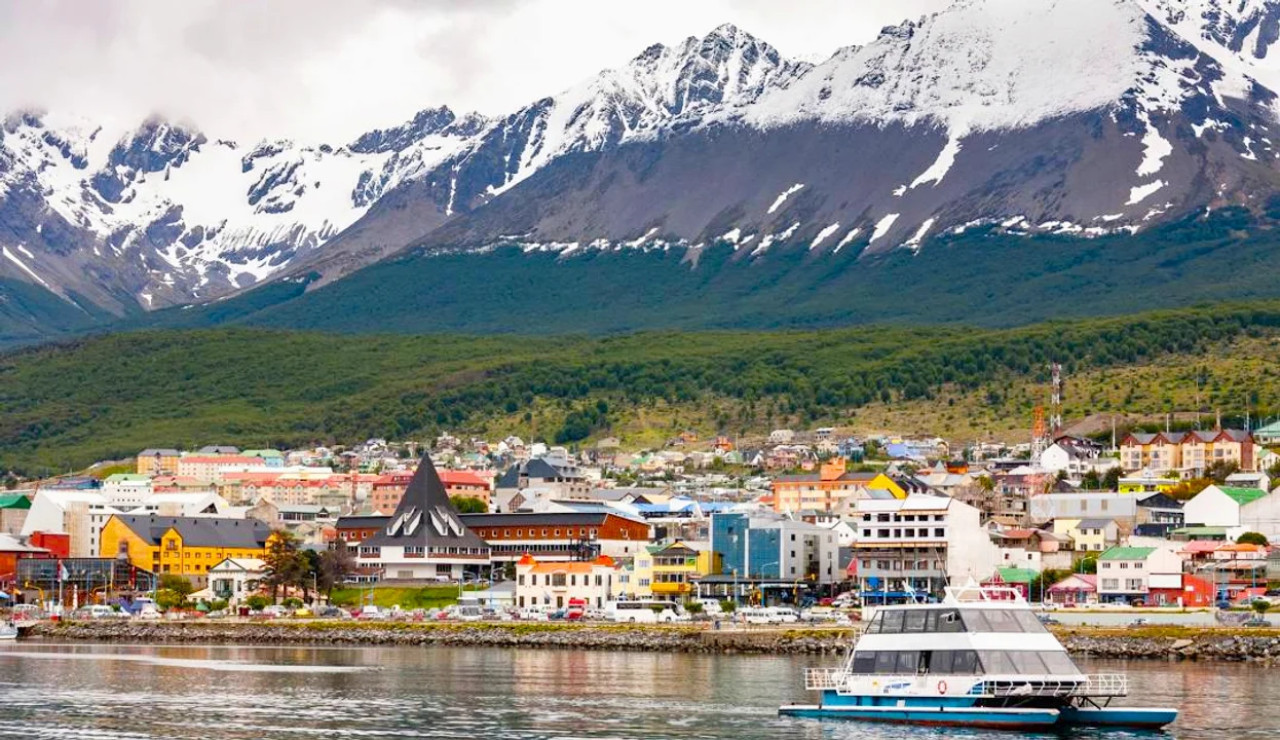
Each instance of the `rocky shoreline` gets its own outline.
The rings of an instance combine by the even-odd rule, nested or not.
[[[37,624],[23,632],[24,639],[134,643],[274,645],[422,646],[435,645],[660,652],[835,655],[845,652],[852,641],[854,630],[823,628],[775,629],[714,629],[688,626],[582,625],[527,623],[462,624],[315,622],[149,622],[102,620]],[[1059,629],[1057,634],[1072,655],[1095,658],[1280,662],[1280,632],[1156,627],[1141,630]]]

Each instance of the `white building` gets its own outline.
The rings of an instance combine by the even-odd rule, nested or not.
[[[1108,492],[1080,492],[1058,493],[1032,494],[1029,503],[1028,510],[1031,521],[1037,524],[1063,518],[1085,519],[1094,518],[1109,518],[1128,525],[1136,521],[1138,516],[1138,503],[1144,496],[1139,494]]]
[[[986,578],[1001,561],[1001,556],[982,523],[980,510],[955,499],[926,495],[911,495],[904,499],[865,499],[858,501],[853,522],[859,531],[854,546],[858,577],[862,591],[909,591],[939,593],[949,582],[962,583],[971,578],[978,580]]]
[[[235,605],[258,591],[259,585],[268,575],[268,568],[263,560],[256,558],[228,558],[209,568],[208,575],[209,590],[218,598],[227,600],[231,605]]]
[[[123,512],[109,504],[105,496],[96,490],[41,489],[35,496],[20,533],[25,537],[35,532],[62,533],[69,535],[69,556],[76,558],[99,556],[101,530],[111,516]]]
[[[113,474],[104,480],[99,491],[110,505],[126,511],[142,505],[144,501],[152,495],[153,489],[152,479],[148,476],[135,474]]]
[[[360,567],[379,570],[381,580],[437,581],[443,579],[459,580],[465,575],[479,575],[491,562],[489,545],[466,526],[450,500],[429,456],[424,456],[400,501],[385,527],[377,534],[362,541],[358,547],[357,562]]]
[[[1183,510],[1185,525],[1190,526],[1226,527],[1229,536],[1234,537],[1245,531],[1258,531],[1270,538],[1280,537],[1280,493],[1274,492],[1270,493],[1254,488],[1240,488],[1210,485],[1186,503]]]
[[[1182,588],[1183,561],[1180,556],[1171,549],[1163,547],[1112,547],[1098,558],[1097,584],[1099,600],[1105,602],[1131,602],[1135,600],[1145,599],[1150,588]]]
[[[606,603],[613,600],[618,585],[616,581],[617,571],[613,560],[606,556],[601,556],[590,562],[540,562],[526,554],[516,565],[516,589],[515,598],[517,607],[541,606],[563,608],[569,606],[572,600],[580,600],[582,605],[603,610]]]
[[[1120,462],[1117,458],[1102,457],[1099,450],[1096,446],[1073,443],[1070,438],[1064,438],[1048,446],[1041,454],[1039,462],[1041,468],[1056,473],[1065,472],[1070,479],[1077,480],[1092,470],[1101,475],[1111,468],[1120,466]]]

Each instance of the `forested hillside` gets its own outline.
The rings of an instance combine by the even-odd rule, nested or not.
[[[69,470],[102,459],[130,455],[147,446],[185,447],[214,443],[281,446],[429,435],[439,430],[494,435],[515,432],[570,444],[607,433],[622,434],[625,443],[653,443],[680,426],[739,434],[781,425],[888,423],[909,418],[918,430],[958,434],[1026,427],[1036,385],[1044,382],[1049,362],[1060,361],[1070,377],[1068,416],[1105,410],[1153,413],[1188,408],[1193,392],[1201,407],[1266,414],[1280,410],[1275,338],[1280,330],[1280,303],[1268,302],[1150,313],[1129,317],[1058,322],[1013,329],[871,327],[822,331],[650,333],[605,337],[447,336],[356,336],[243,329],[130,332],[0,355],[0,466],[31,473]]]

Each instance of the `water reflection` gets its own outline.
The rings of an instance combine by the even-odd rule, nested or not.
[[[1009,733],[971,732],[783,719],[775,715],[779,703],[811,700],[802,689],[802,670],[812,659],[763,656],[728,656],[445,648],[380,648],[46,645],[21,644],[0,649],[0,738],[223,738],[234,740],[254,738],[493,737],[539,740],[555,738],[689,738],[865,740],[872,738],[1010,738]],[[1183,714],[1168,736],[1184,740],[1271,737],[1280,734],[1280,722],[1269,709],[1280,702],[1280,687],[1259,667],[1223,664],[1098,663],[1087,670],[1128,670],[1138,703],[1181,706]],[[1107,733],[1108,738],[1150,736]],[[1080,738],[1104,737],[1082,732]]]

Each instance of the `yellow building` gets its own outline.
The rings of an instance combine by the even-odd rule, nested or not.
[[[202,587],[210,569],[227,558],[263,558],[272,532],[265,523],[251,519],[230,519],[210,517],[165,517],[145,515],[117,515],[108,519],[102,530],[100,556],[115,557],[124,552],[133,566],[158,574],[175,574],[187,577]]]
[[[1117,544],[1119,540],[1119,531],[1117,523],[1111,519],[1098,518],[1090,519],[1073,519],[1061,518],[1054,521],[1054,534],[1069,538],[1075,551],[1100,553]]]
[[[141,451],[136,458],[136,474],[154,477],[162,475],[176,475],[181,454],[177,449],[159,449],[152,448]]]
[[[637,597],[654,596],[679,600],[692,596],[695,584],[702,576],[720,573],[720,556],[708,549],[699,551],[682,542],[677,541],[668,545],[649,547],[635,558],[633,572],[628,580],[630,587],[628,595]]]

